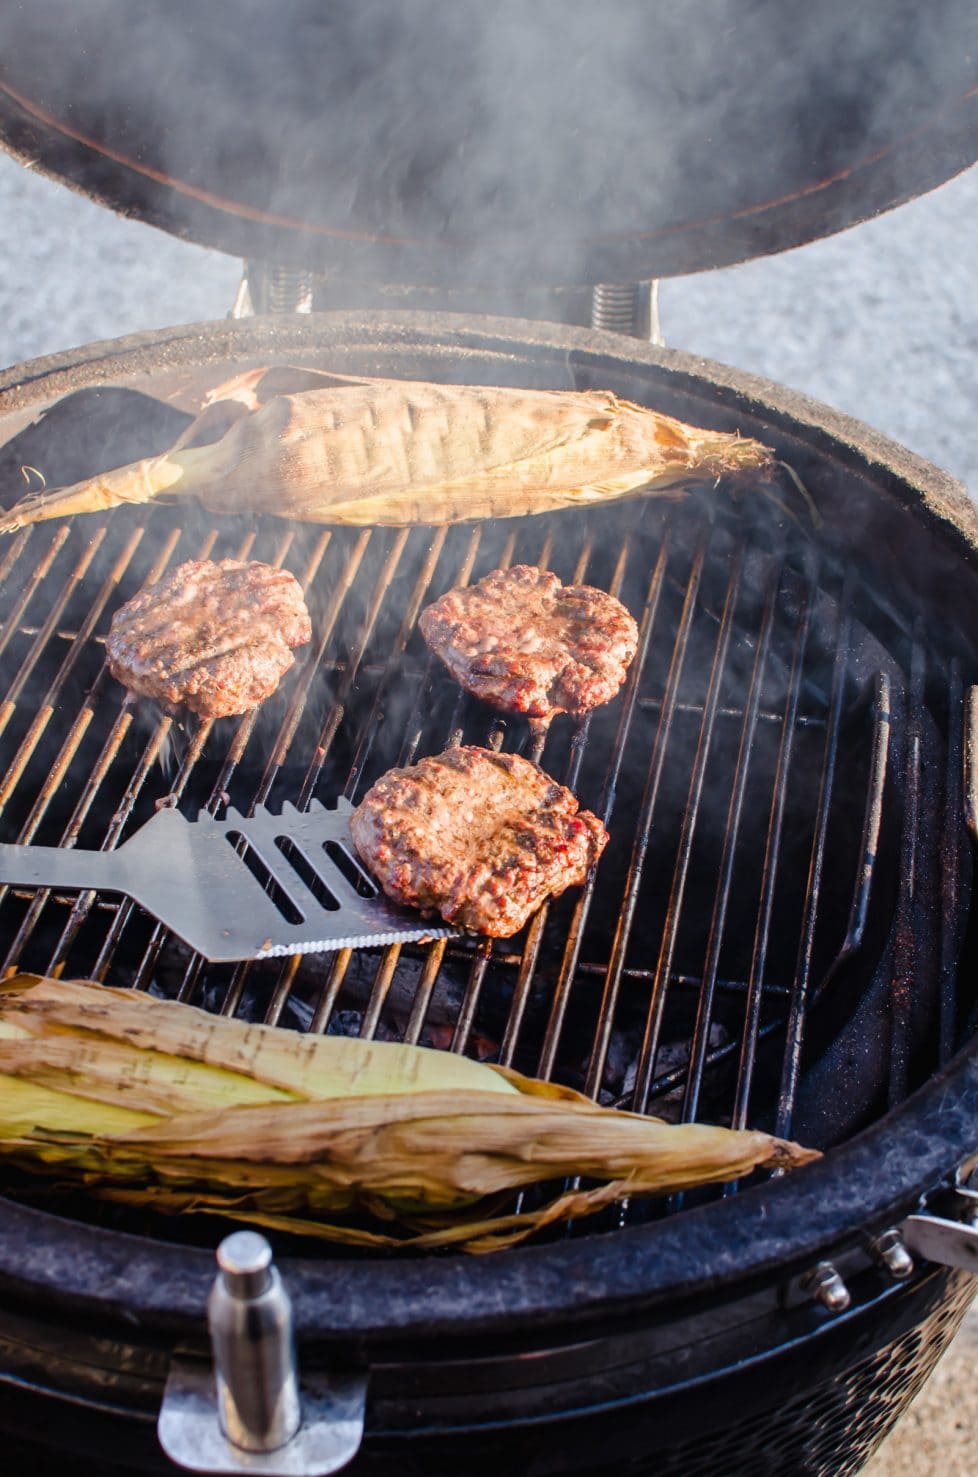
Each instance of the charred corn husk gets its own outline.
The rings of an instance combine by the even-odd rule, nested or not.
[[[554,1219],[585,1215],[623,1196],[658,1194],[743,1176],[759,1166],[788,1168],[815,1157],[812,1152],[759,1132],[667,1123],[602,1108],[578,1093],[454,1055],[395,1044],[306,1036],[237,1022],[126,990],[18,975],[0,991],[0,1161],[73,1181],[106,1198],[164,1211],[213,1213],[336,1241],[368,1245],[452,1245],[478,1252],[513,1243]],[[570,1176],[599,1181],[595,1186],[558,1194],[533,1211],[500,1212],[500,1197],[527,1186]],[[393,1225],[390,1231],[334,1219],[359,1213]]]
[[[771,452],[757,441],[691,426],[605,391],[549,391],[375,379],[336,380],[298,370],[299,383],[319,385],[262,399],[262,384],[289,384],[289,370],[252,371],[214,392],[200,417],[168,452],[105,473],[77,484],[24,498],[0,519],[0,533],[42,520],[164,498],[195,497],[208,511],[268,513],[315,523],[369,525],[443,524],[476,519],[541,513],[569,506],[608,501],[637,493],[672,494],[695,482],[731,477],[769,478],[775,465]]]

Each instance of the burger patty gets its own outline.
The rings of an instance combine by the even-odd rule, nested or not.
[[[474,585],[449,591],[422,613],[419,624],[426,643],[444,662],[462,687],[495,707],[547,722],[560,711],[580,715],[614,698],[637,649],[638,629],[630,613],[615,597],[590,586],[563,586],[555,574],[520,564],[507,570],[496,570]]]
[[[373,786],[351,816],[350,827],[358,854],[389,898],[429,913],[436,912],[449,922],[488,936],[511,937],[544,901],[581,882],[608,842],[607,832],[598,817],[580,808],[574,795],[524,758],[475,747],[456,747],[407,768],[391,770]]]
[[[168,707],[185,706],[205,718],[236,715],[254,708],[275,691],[282,677],[294,664],[293,648],[311,640],[311,623],[299,584],[290,573],[259,562],[189,560],[124,604],[114,615],[105,644],[111,675],[133,692],[156,699]]]

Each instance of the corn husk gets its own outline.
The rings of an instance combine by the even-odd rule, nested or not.
[[[202,1212],[360,1246],[459,1246],[475,1252],[512,1244],[554,1220],[585,1215],[626,1196],[660,1194],[741,1177],[758,1167],[789,1168],[816,1157],[812,1152],[759,1132],[680,1124],[604,1109],[575,1091],[442,1052],[404,1045],[307,1036],[230,1020],[127,990],[20,975],[7,982],[0,993],[0,1160],[84,1187],[105,1198],[170,1213]],[[557,1194],[533,1210],[499,1212],[500,1202],[521,1188],[574,1176],[598,1184]],[[364,1226],[364,1214],[389,1226]]]
[[[605,391],[550,391],[363,378],[350,379],[282,369],[250,371],[211,393],[201,415],[169,451],[63,488],[24,497],[0,521],[0,533],[43,520],[165,498],[193,497],[212,513],[267,513],[315,523],[367,525],[444,524],[476,519],[532,514],[614,500],[634,493],[675,494],[694,482],[750,476],[767,479],[776,465],[769,450],[756,441],[694,427]],[[304,386],[290,393],[267,393],[291,384]]]

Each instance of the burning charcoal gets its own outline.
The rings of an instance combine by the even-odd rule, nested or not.
[[[480,1061],[490,1061],[498,1055],[500,1047],[499,1042],[481,1034],[471,1034],[468,1039],[465,1054]],[[450,1050],[455,1033],[454,1028],[448,1023],[441,1025],[426,1027],[420,1038],[420,1044],[441,1050]]]
[[[361,1036],[364,1016],[360,1010],[342,1010],[332,1013],[325,1034],[338,1037],[357,1038]],[[397,1042],[402,1039],[400,1034],[382,1022],[379,1021],[371,1039],[388,1042]]]
[[[606,1104],[626,1097],[634,1091],[645,1025],[637,1022],[629,1026],[616,1028],[610,1038],[599,1101]],[[660,1044],[655,1064],[656,1079],[687,1068],[692,1041],[688,1039]],[[682,1083],[655,1100],[655,1112],[666,1118],[674,1117],[676,1108],[681,1104],[684,1087]],[[724,1046],[729,1039],[729,1032],[721,1025],[715,1023],[709,1028],[708,1049],[712,1052]]]
[[[383,1015],[386,1021],[403,1030],[410,1017],[425,963],[424,959],[401,953],[385,1001]],[[462,1006],[465,987],[464,965],[457,971],[445,960],[439,973],[426,1014],[427,1024],[454,1025]],[[365,1009],[369,1001],[382,955],[373,951],[360,951],[354,954],[344,977],[339,999],[341,1011]],[[310,998],[312,987],[318,993],[322,989],[324,965],[323,956],[306,956],[299,968],[294,989]]]
[[[655,1079],[687,1069],[692,1043],[688,1040],[664,1044],[659,1047],[655,1063]],[[685,1080],[661,1096],[653,1098],[655,1113],[669,1121],[678,1121],[685,1087]],[[729,1039],[729,1032],[720,1024],[712,1024],[709,1030],[708,1051],[712,1052],[724,1046]],[[626,1069],[620,1093],[625,1096],[634,1090],[637,1076],[638,1059],[637,1054]]]
[[[355,1038],[359,1036],[363,1019],[362,1012],[354,1010],[333,1011],[326,1029],[326,1035]]]

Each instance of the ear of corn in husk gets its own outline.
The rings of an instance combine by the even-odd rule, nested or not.
[[[214,391],[198,419],[167,453],[100,474],[75,485],[25,497],[0,519],[0,533],[38,521],[162,498],[195,497],[209,512],[267,513],[315,523],[369,525],[443,524],[476,519],[532,514],[614,500],[634,493],[671,494],[695,482],[731,477],[769,478],[776,464],[770,451],[754,439],[697,428],[604,391],[553,391],[332,376],[283,369],[250,371]],[[264,397],[263,384],[276,389],[291,383],[305,387]]]
[[[365,1246],[457,1246],[479,1252],[514,1243],[550,1221],[588,1214],[624,1196],[660,1194],[745,1176],[758,1166],[788,1168],[816,1157],[812,1152],[759,1132],[679,1125],[603,1108],[574,1091],[446,1053],[404,1045],[310,1036],[230,1020],[127,990],[22,975],[0,989],[0,1161],[80,1185],[105,1198],[161,1211],[218,1214],[300,1234]],[[573,1176],[599,1183],[555,1195],[538,1209],[513,1213],[499,1207],[503,1196],[528,1186]],[[338,1217],[365,1213],[392,1227],[373,1229]]]

